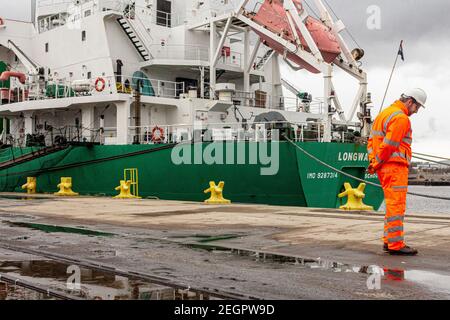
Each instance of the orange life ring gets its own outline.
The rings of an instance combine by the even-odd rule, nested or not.
[[[102,78],[98,77],[100,78],[97,78],[95,84],[95,88],[97,92],[101,92],[105,89],[106,85],[106,81]],[[99,85],[100,83],[100,87]]]
[[[162,142],[164,139],[165,138],[164,133],[164,129],[157,126],[152,129],[152,136],[151,141],[154,142]]]

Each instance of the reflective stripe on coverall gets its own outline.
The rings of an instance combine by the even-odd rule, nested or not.
[[[400,250],[405,246],[404,241],[404,231],[403,224],[406,207],[406,198],[408,187],[408,173],[411,160],[411,149],[412,137],[411,124],[408,115],[408,111],[405,105],[400,101],[396,101],[393,105],[383,111],[375,120],[368,143],[368,147],[369,159],[376,171],[384,191],[386,206],[386,211],[383,240],[388,246],[390,250]]]

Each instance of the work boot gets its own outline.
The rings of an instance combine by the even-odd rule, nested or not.
[[[415,249],[408,246],[406,246],[399,250],[390,250],[388,251],[390,255],[395,255],[410,256],[414,256],[418,254],[418,250]]]
[[[385,252],[389,252],[388,244],[386,242],[383,246],[383,251]]]

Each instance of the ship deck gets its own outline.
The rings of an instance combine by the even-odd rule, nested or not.
[[[192,286],[221,288],[267,299],[448,299],[450,295],[450,215],[408,213],[405,225],[407,242],[420,250],[418,257],[396,257],[383,253],[380,240],[384,216],[376,212],[345,212],[327,209],[238,204],[224,205],[207,205],[200,203],[144,199],[140,200],[118,200],[92,197],[58,198],[47,195],[32,195],[14,194],[0,194],[0,259],[13,259],[15,253],[4,255],[1,246],[11,245],[29,249],[40,250],[112,264],[117,268],[138,270],[142,272],[164,269],[165,275],[178,279]],[[367,282],[370,275],[365,272],[371,265],[385,269],[380,288],[375,290],[368,289]],[[38,226],[70,227],[74,230],[93,230],[113,234],[112,237],[86,236],[81,233],[55,230],[44,232]],[[393,280],[386,275],[392,270],[402,275],[400,281]]]

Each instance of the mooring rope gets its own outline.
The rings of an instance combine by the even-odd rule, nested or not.
[[[418,156],[414,154],[413,155],[412,157],[416,159],[422,160],[433,163],[443,166],[450,166],[450,163],[442,162],[434,160],[432,160],[422,157]]]
[[[440,157],[442,156],[437,156],[426,154],[421,153],[413,152],[413,156],[417,155],[419,156],[423,156],[431,158],[439,159],[443,160],[450,161],[450,158]]]
[[[336,172],[353,179],[367,184],[367,185],[371,185],[379,188],[383,187],[379,184],[365,180],[347,173],[334,167],[319,159],[307,151],[296,144],[289,138],[285,135],[284,134],[285,139],[302,152],[309,157],[317,162],[330,169]],[[450,197],[443,197],[424,194],[421,194],[413,192],[408,192],[409,195],[433,199],[444,200],[450,201]]]

